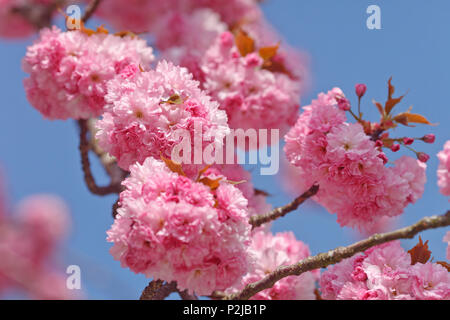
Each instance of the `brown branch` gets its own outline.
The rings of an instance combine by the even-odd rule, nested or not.
[[[143,291],[140,297],[140,300],[163,300],[167,297],[172,293],[177,291],[176,284],[176,282],[174,282],[166,283],[161,280],[152,280]]]
[[[295,210],[305,201],[309,198],[313,196],[317,193],[319,189],[319,185],[315,184],[308,189],[308,190],[298,197],[293,201],[285,206],[279,207],[265,214],[259,215],[254,215],[250,218],[249,223],[255,228],[260,226],[263,224],[284,216],[288,213]]]
[[[99,5],[101,2],[101,0],[92,0],[88,5],[86,8],[86,10],[82,18],[82,22],[85,23],[88,21],[97,9]]]
[[[187,290],[182,291],[178,290],[179,296],[180,296],[182,300],[198,300],[197,296],[195,295],[193,295],[189,294]]]
[[[320,268],[324,268],[332,264],[335,264],[358,253],[380,244],[399,239],[413,238],[417,234],[425,230],[438,228],[450,225],[450,210],[443,215],[428,217],[423,218],[413,225],[390,232],[381,234],[376,234],[364,240],[357,242],[346,247],[339,247],[325,253],[321,253],[315,256],[311,256],[295,264],[286,266],[282,266],[278,268],[273,272],[262,279],[248,285],[241,291],[235,294],[226,297],[226,299],[239,300],[247,300],[260,291],[270,288],[278,281],[283,278],[288,276],[297,275]]]
[[[89,155],[89,151],[91,148],[87,137],[88,131],[88,126],[86,120],[79,120],[78,122],[80,129],[80,143],[79,148],[81,156],[82,168],[84,175],[84,179],[88,188],[93,194],[100,195],[106,195],[116,193],[120,193],[122,189],[120,182],[113,181],[107,186],[98,186],[96,183],[90,167]]]

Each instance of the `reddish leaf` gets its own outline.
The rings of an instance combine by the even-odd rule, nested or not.
[[[264,61],[267,61],[272,59],[276,54],[279,47],[279,44],[275,45],[277,46],[272,46],[260,48],[259,50],[259,54]]]
[[[196,178],[197,183],[199,181],[201,176],[212,166],[210,165],[208,165],[206,166],[198,172],[197,179]]]
[[[408,251],[411,257],[411,264],[413,265],[419,262],[420,263],[424,264],[429,260],[431,256],[431,252],[428,248],[428,240],[424,243],[423,243],[421,238],[419,235],[419,243],[414,247]]]
[[[410,123],[418,123],[432,125],[425,117],[419,114],[416,114],[408,112],[404,112],[395,116],[393,119],[395,121],[402,124],[407,125]]]
[[[318,300],[323,300],[323,299],[320,294],[319,290],[316,288],[315,287],[314,293],[317,301]]]
[[[168,99],[164,100],[163,98],[160,102],[160,104],[164,103],[178,105],[183,103],[183,101],[181,97],[177,94],[173,94]]]
[[[215,179],[211,179],[207,177],[203,177],[205,178],[201,178],[198,182],[199,182],[209,187],[210,187],[211,190],[216,190],[220,185],[220,181],[222,178]]]
[[[395,91],[395,87],[391,84],[392,78],[391,76],[388,81],[388,100],[391,100],[392,99],[392,95],[393,95]]]
[[[397,98],[392,98],[386,101],[385,106],[385,110],[386,114],[389,114],[394,107],[399,103],[400,103],[402,99],[403,99],[405,95],[403,95]]]
[[[235,38],[235,42],[238,49],[241,55],[242,56],[246,56],[246,55],[255,51],[255,48],[254,41],[246,32],[242,30],[238,30],[236,35]]]
[[[373,103],[377,108],[380,114],[380,115],[384,116],[384,110],[382,105],[380,105],[382,104],[374,100],[372,101]]]
[[[163,160],[164,161],[166,165],[171,171],[176,173],[182,176],[185,176],[185,174],[182,168],[182,165],[175,162],[170,159],[164,157],[161,152],[160,156],[162,161]]]
[[[449,273],[450,271],[450,264],[444,261],[437,261],[436,263],[441,265],[445,268],[446,268]]]
[[[138,36],[134,33],[130,31],[119,31],[121,32],[117,32],[113,35],[124,38],[122,37],[131,36],[129,37],[134,38]]]
[[[254,189],[254,194],[257,195],[262,195],[266,197],[270,196],[271,195],[267,192],[263,190],[258,189]]]

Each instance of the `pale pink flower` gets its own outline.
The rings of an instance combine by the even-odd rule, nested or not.
[[[127,267],[135,273],[142,273],[149,277],[169,281],[176,281],[180,290],[187,289],[200,295],[209,295],[215,290],[223,290],[232,285],[247,272],[249,261],[248,251],[250,228],[248,221],[247,201],[238,189],[224,180],[216,190],[212,190],[207,186],[170,171],[163,162],[149,157],[141,164],[135,164],[130,167],[131,175],[123,183],[127,189],[120,194],[120,207],[115,221],[108,233],[108,240],[115,245],[110,250],[115,259],[120,260],[122,266]]]
[[[261,279],[279,267],[285,265],[290,265],[308,257],[310,253],[308,246],[295,238],[294,234],[290,232],[280,233],[273,235],[267,231],[259,231],[253,234],[252,239],[251,249],[255,259],[252,269],[244,277],[238,286],[232,287],[227,291],[232,292],[242,289],[247,284],[255,282]],[[292,276],[284,278],[277,282],[272,288],[261,291],[251,298],[255,300],[311,300],[315,299],[314,288],[315,290],[315,283],[318,278],[318,270],[316,271],[306,272],[299,276]]]
[[[155,69],[148,72],[138,72],[133,78],[125,79],[119,77],[109,82],[106,99],[107,103],[102,120],[97,122],[98,131],[97,136],[100,146],[117,158],[120,167],[127,170],[130,165],[136,162],[142,163],[149,155],[159,159],[161,154],[167,158],[171,158],[174,146],[181,143],[186,137],[188,145],[192,147],[188,155],[190,163],[194,163],[194,155],[213,143],[219,145],[223,142],[223,138],[229,133],[226,113],[218,109],[219,105],[198,88],[198,84],[186,70],[165,61],[160,61]],[[194,145],[195,139],[195,134],[202,135],[200,150]],[[189,137],[179,136],[179,132],[188,133]],[[177,101],[173,103],[169,101],[171,97],[176,97]]]
[[[320,283],[322,298],[333,300],[411,300],[434,299],[450,299],[450,277],[446,269],[436,263],[428,262],[424,264],[418,263],[411,265],[411,257],[401,246],[399,241],[394,241],[377,246],[328,268],[321,276]]]
[[[218,36],[215,42],[206,53],[201,64],[204,78],[203,86],[208,94],[220,103],[221,108],[227,112],[230,127],[234,129],[279,129],[283,135],[293,124],[298,111],[302,82],[281,72],[273,72],[263,68],[263,60],[256,51],[242,57],[234,41],[234,36],[228,31]]]
[[[443,195],[450,196],[450,141],[447,141],[444,146],[444,149],[437,154],[438,158],[440,162],[437,172],[438,180],[438,184],[440,191]]]
[[[31,76],[24,80],[24,84],[28,100],[45,118],[52,119],[85,119],[99,116],[103,111],[107,89],[106,83],[117,75],[123,72],[129,73],[129,65],[147,67],[153,59],[152,49],[146,45],[145,41],[138,38],[129,36],[121,37],[109,34],[100,33],[89,36],[81,31],[73,31],[63,32],[56,27],[51,29],[43,29],[38,40],[28,48],[23,63],[23,70]]]

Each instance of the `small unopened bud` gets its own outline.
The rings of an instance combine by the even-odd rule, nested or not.
[[[426,163],[430,158],[431,157],[427,154],[423,152],[419,152],[416,154],[419,161]]]
[[[378,156],[379,158],[383,160],[383,164],[386,164],[388,162],[388,158],[387,157],[384,153],[380,153]]]
[[[364,97],[365,91],[366,93],[367,88],[365,84],[356,84],[355,86],[355,90],[356,94],[360,99],[363,95]]]
[[[403,138],[403,143],[406,145],[411,145],[414,141],[414,139],[412,138],[407,137]]]
[[[400,145],[398,144],[393,144],[391,147],[391,151],[396,152],[400,149]]]
[[[435,141],[435,135],[433,134],[428,134],[424,136],[423,135],[422,140],[426,143],[434,143]]]
[[[379,139],[380,140],[378,140],[375,142],[375,146],[378,147],[378,148],[383,146],[383,141]]]
[[[351,107],[350,103],[345,97],[339,96],[335,98],[338,104],[339,109],[344,110],[342,111],[347,111],[351,109]]]

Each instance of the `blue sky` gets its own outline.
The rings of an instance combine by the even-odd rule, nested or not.
[[[372,98],[383,101],[386,96],[386,82],[391,75],[398,94],[409,91],[399,109],[414,105],[414,110],[425,115],[433,122],[441,123],[436,127],[418,126],[407,134],[418,136],[432,132],[437,136],[435,144],[422,144],[420,149],[431,155],[427,171],[428,180],[424,196],[414,205],[408,206],[398,222],[399,226],[408,225],[427,215],[444,213],[449,207],[448,198],[439,194],[436,184],[437,153],[450,136],[447,122],[450,116],[448,95],[450,82],[450,2],[442,0],[421,1],[417,0],[376,1],[332,0],[267,0],[263,6],[267,18],[292,46],[300,48],[309,55],[312,79],[310,91],[302,98],[302,105],[306,105],[320,92],[339,85],[349,98],[354,98],[354,83],[365,82],[368,88],[363,104],[364,113],[375,121],[378,112],[370,102]],[[121,267],[108,253],[110,245],[105,241],[105,233],[112,223],[111,209],[115,196],[97,197],[89,193],[83,182],[79,156],[77,130],[74,121],[46,121],[30,106],[25,97],[22,81],[25,76],[20,65],[30,40],[17,42],[0,40],[0,91],[2,95],[0,125],[0,163],[5,173],[11,202],[16,203],[25,196],[37,193],[54,193],[65,199],[72,209],[73,227],[60,258],[61,267],[76,263],[82,269],[82,285],[87,298],[100,299],[137,299],[148,280]],[[308,243],[313,254],[355,241],[359,236],[347,228],[340,228],[334,216],[317,206],[306,204],[297,211],[276,222],[273,227],[274,232],[292,230],[299,239]],[[275,176],[258,176],[253,169],[255,185],[273,195],[268,200],[275,206],[287,203],[291,197],[283,193]],[[424,232],[421,237],[429,241],[435,260],[444,260],[446,247],[441,238],[449,228]],[[375,3],[381,7],[382,30],[368,30],[366,26],[366,7]],[[99,165],[94,162],[94,168],[100,182],[108,182]],[[417,243],[417,239],[402,242],[407,249]],[[405,131],[399,128],[397,136],[402,136]]]

